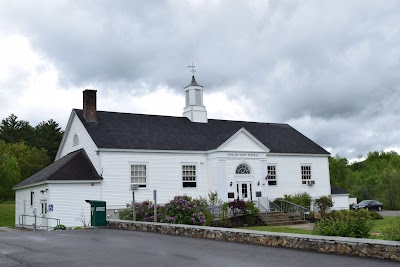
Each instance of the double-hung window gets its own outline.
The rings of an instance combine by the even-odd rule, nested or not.
[[[141,188],[145,188],[147,184],[147,165],[143,164],[132,164],[131,167],[131,182],[132,184],[136,184]]]
[[[196,187],[196,165],[182,165],[182,177],[183,187]]]
[[[276,170],[276,166],[274,165],[268,165],[267,167],[268,177],[267,175],[268,185],[277,185],[277,179]]]
[[[307,181],[311,180],[311,165],[302,165],[301,168],[301,174],[302,184],[307,184]]]

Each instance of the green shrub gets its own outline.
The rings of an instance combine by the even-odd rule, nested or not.
[[[66,230],[66,226],[62,224],[60,224],[56,226],[55,225],[54,230]]]
[[[382,220],[383,218],[383,216],[377,212],[374,212],[370,211],[370,216],[372,220]]]
[[[133,218],[132,212],[132,208],[129,208],[128,206],[128,208],[120,210],[119,211],[118,213],[119,219],[124,220],[132,220]]]
[[[203,209],[204,217],[206,217],[206,225],[210,226],[212,225],[214,221],[214,217],[212,216],[210,211],[205,209],[204,211]]]
[[[331,208],[333,205],[332,198],[329,194],[328,196],[321,196],[320,198],[316,199],[315,203],[318,207],[321,214],[323,214],[327,212],[328,208]]]
[[[400,241],[400,216],[397,221],[397,223],[392,224],[389,226],[385,227],[382,231],[382,235],[383,239],[387,240]]]
[[[219,200],[218,194],[215,190],[215,192],[210,191],[208,194],[209,201],[208,202],[209,206],[219,206],[223,204],[223,202],[220,198]]]
[[[228,202],[224,202],[222,205],[221,210],[221,218],[219,226],[228,227],[232,227],[231,221],[228,218],[228,213],[229,207]]]
[[[247,214],[252,215],[256,215],[256,216],[258,215],[260,211],[259,210],[256,206],[254,202],[250,201],[247,201],[246,203],[246,207],[244,213]]]
[[[305,192],[302,193],[300,192],[293,195],[284,195],[284,200],[286,200],[305,207],[310,207],[311,203],[311,195]]]
[[[368,238],[373,225],[371,219],[370,215],[368,211],[361,211],[357,212],[351,211],[342,210],[338,211],[332,212],[326,214],[322,217],[320,221],[315,224],[314,229],[318,235],[334,236],[352,237],[361,238]]]
[[[257,221],[258,213],[259,215],[259,210],[256,206],[254,202],[250,201],[247,201],[246,204],[246,208],[244,212],[244,214],[249,215],[247,216],[248,224],[253,225],[255,225]]]

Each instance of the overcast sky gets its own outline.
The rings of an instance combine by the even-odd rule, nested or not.
[[[13,113],[34,125],[43,120],[55,119],[64,129],[72,108],[82,108],[82,92],[86,87],[98,90],[98,110],[181,116],[184,105],[184,87],[190,83],[191,75],[187,66],[193,62],[196,66],[196,81],[204,87],[204,100],[209,118],[269,122],[288,123],[333,154],[353,159],[370,151],[393,150],[400,151],[400,0],[365,1],[321,1],[282,1],[221,1],[189,0],[173,1],[15,1],[0,0],[0,119]]]

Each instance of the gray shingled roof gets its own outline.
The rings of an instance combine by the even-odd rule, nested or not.
[[[274,153],[329,154],[327,151],[287,124],[264,123],[237,121],[219,120],[209,119],[207,123],[195,123],[184,117],[177,117],[150,115],[97,111],[97,122],[91,123],[86,122],[82,115],[82,110],[76,109],[74,110],[93,139],[98,148],[127,149],[166,150],[201,151],[216,149],[234,134],[243,127],[267,147]]]
[[[50,165],[43,169],[21,182],[14,186],[14,189],[18,188],[32,184],[44,181],[48,181],[75,180],[102,180],[103,178],[98,174],[86,153],[83,149],[81,149],[70,153],[56,161]]]
[[[186,88],[190,86],[197,86],[202,87],[204,86],[199,85],[195,79],[195,76],[192,76],[192,78],[191,82],[188,86],[184,87]]]
[[[337,186],[332,186],[331,189],[331,194],[349,194],[349,192],[344,189],[341,188]]]

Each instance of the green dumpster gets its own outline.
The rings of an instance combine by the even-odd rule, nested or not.
[[[84,200],[88,203],[90,203],[91,207],[91,226],[106,226],[106,203],[105,201],[95,200]]]

